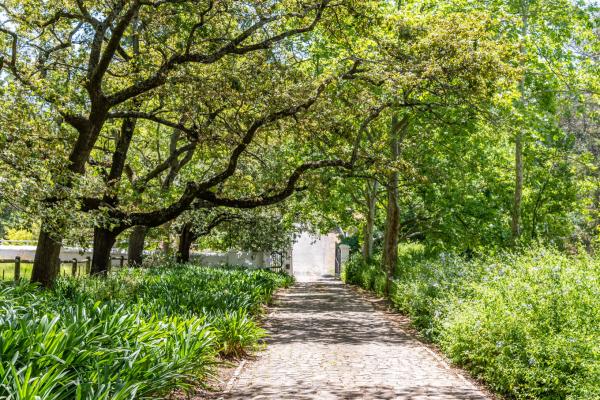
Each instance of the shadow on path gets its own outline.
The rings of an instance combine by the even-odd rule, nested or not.
[[[267,328],[270,334],[267,350],[254,361],[247,364],[235,382],[231,391],[223,395],[224,399],[453,399],[471,399],[486,400],[485,396],[473,385],[450,369],[421,344],[398,329],[368,302],[358,297],[355,293],[333,278],[325,278],[316,282],[300,283],[282,294],[277,300],[268,319]]]

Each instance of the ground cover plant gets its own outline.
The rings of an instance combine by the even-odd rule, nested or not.
[[[158,398],[177,388],[185,388],[201,383],[211,372],[220,355],[227,357],[241,356],[253,348],[265,334],[254,319],[277,288],[292,283],[289,277],[261,270],[171,265],[147,270],[135,269],[122,270],[105,278],[60,278],[52,290],[42,291],[32,285],[0,283],[0,399],[111,399]]]
[[[452,254],[428,254],[422,245],[401,246],[400,259],[390,295],[391,302],[398,310],[410,316],[414,325],[438,345],[452,360],[465,367],[488,383],[491,388],[511,398],[526,399],[600,399],[600,310],[600,261],[586,254],[570,256],[552,249],[536,247],[522,252],[508,252],[469,259]],[[368,263],[356,256],[345,269],[345,281],[382,294],[381,283],[386,278],[375,261]]]

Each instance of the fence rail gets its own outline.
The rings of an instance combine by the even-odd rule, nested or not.
[[[87,257],[82,260],[75,258],[68,260],[59,260],[59,265],[67,264],[71,264],[71,275],[74,276],[82,275],[80,266],[84,266],[84,274],[89,275],[91,271],[91,257]],[[24,260],[18,256],[13,259],[0,259],[0,264],[14,263],[14,280],[18,282],[21,278],[21,263],[33,263],[33,260]],[[119,257],[111,257],[111,260],[118,260],[120,269],[124,266],[127,259],[124,255]],[[5,281],[5,271],[3,267],[2,272],[2,280]]]

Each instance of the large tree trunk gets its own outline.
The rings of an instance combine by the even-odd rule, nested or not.
[[[132,228],[129,238],[128,245],[128,262],[129,266],[141,266],[143,259],[143,252],[145,244],[145,240],[148,228],[144,226],[136,226]]]
[[[182,228],[181,233],[180,231],[178,250],[176,257],[176,261],[179,263],[186,263],[190,261],[190,250],[195,238],[194,237],[192,230],[193,225],[190,223],[186,223]]]
[[[399,192],[398,188],[399,182],[399,172],[395,169],[389,174],[387,186],[387,208],[382,266],[387,276],[387,280],[385,290],[386,294],[390,293],[392,279],[393,279],[398,259],[398,246],[400,222],[400,213],[398,201],[399,199]],[[394,163],[398,160],[400,151],[400,135],[404,135],[408,125],[408,117],[405,116],[400,122],[395,115],[392,119],[390,134],[390,141],[391,161]]]
[[[374,240],[373,236],[374,230],[376,206],[378,183],[375,179],[371,182],[367,182],[366,200],[368,209],[366,223],[364,229],[363,256],[366,260],[372,258],[373,254],[373,246]]]
[[[164,224],[164,226],[166,233],[164,240],[162,240],[160,245],[162,252],[166,255],[170,255],[171,253],[171,229],[172,221],[169,221]]]
[[[33,283],[38,283],[47,288],[52,286],[53,282],[58,275],[60,270],[60,265],[59,261],[61,246],[61,239],[53,236],[44,230],[42,229],[40,232],[34,260],[34,267],[32,272],[31,281]],[[41,227],[45,227],[44,223]]]
[[[91,275],[106,275],[110,269],[111,263],[111,251],[116,240],[117,234],[103,228],[95,228],[94,232],[93,255],[91,269]]]
[[[107,191],[103,197],[103,201],[112,207],[118,206],[118,198],[116,194],[118,187],[118,183],[123,173],[124,168],[127,155],[137,122],[136,118],[126,118],[122,121],[120,134],[116,142],[116,147],[112,157],[111,168],[106,182],[107,186]],[[114,244],[119,233],[125,228],[123,227],[111,230],[101,227],[95,227],[94,232],[93,257],[91,272],[94,275],[106,275],[110,269],[111,263],[111,251]],[[134,103],[137,108],[140,104]]]
[[[383,268],[387,275],[386,292],[389,294],[392,278],[393,280],[398,258],[398,240],[400,224],[398,198],[398,172],[392,172],[388,178],[387,201],[387,209],[382,262]]]
[[[79,133],[77,140],[69,156],[69,163],[68,170],[74,175],[83,175],[85,172],[85,167],[90,154],[106,120],[108,111],[108,107],[105,102],[92,104],[89,120],[78,120],[75,124]],[[35,283],[39,283],[48,288],[59,274],[58,261],[53,260],[58,259],[62,242],[62,238],[58,233],[61,229],[43,220],[40,230],[40,236],[37,247],[33,266],[31,282]],[[66,188],[71,188],[73,184],[72,178],[60,183]]]

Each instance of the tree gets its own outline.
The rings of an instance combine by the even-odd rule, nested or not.
[[[388,277],[388,285],[395,272],[400,225],[399,194],[399,174],[406,166],[418,161],[400,155],[414,143],[429,141],[434,127],[466,122],[478,118],[491,103],[494,93],[504,88],[500,78],[511,71],[506,62],[511,50],[497,44],[485,25],[491,23],[482,15],[476,14],[452,13],[442,16],[435,14],[435,24],[430,22],[431,15],[410,15],[411,7],[402,7],[404,18],[397,16],[390,18],[386,31],[378,40],[378,56],[369,57],[373,70],[378,72],[372,76],[373,90],[385,93],[385,97],[390,99],[387,105],[392,123],[384,137],[389,143],[385,169],[386,173],[387,209],[382,266]]]
[[[382,263],[388,277],[386,287],[386,293],[389,293],[392,277],[394,276],[398,259],[398,244],[400,224],[399,195],[398,196],[399,174],[398,170],[394,168],[390,171],[387,183],[387,211],[385,223],[385,232]],[[389,137],[390,143],[390,161],[395,164],[400,156],[400,144],[408,129],[409,123],[409,117],[405,116],[400,119],[393,115],[390,127]]]
[[[92,273],[105,273],[108,269],[111,249],[119,233],[133,226],[139,225],[154,227],[174,219],[188,209],[221,206],[233,208],[254,208],[277,203],[284,200],[296,191],[296,184],[307,171],[328,167],[350,167],[352,163],[351,159],[345,160],[341,158],[307,161],[296,167],[288,176],[282,188],[270,187],[262,190],[263,195],[230,197],[217,195],[213,190],[221,185],[227,185],[229,179],[234,178],[243,155],[247,152],[261,129],[285,118],[300,118],[300,113],[309,109],[335,79],[327,78],[317,88],[315,93],[303,101],[253,118],[249,118],[246,126],[241,134],[240,142],[231,147],[222,171],[200,182],[187,182],[184,190],[177,200],[164,208],[144,213],[128,213],[115,207],[114,204],[106,203],[106,199],[86,199],[89,210],[104,208],[110,225],[95,230],[94,245],[94,255],[92,263]],[[233,121],[227,125],[233,126]]]
[[[2,60],[4,69],[10,73],[9,85],[14,85],[45,107],[58,114],[68,126],[69,139],[65,145],[66,168],[51,178],[60,189],[48,188],[45,204],[50,209],[60,202],[68,199],[79,188],[93,149],[114,110],[136,108],[135,101],[147,101],[166,84],[175,83],[189,64],[214,65],[228,56],[239,56],[269,48],[285,39],[311,31],[330,7],[330,0],[324,0],[300,5],[292,1],[274,4],[201,1],[120,1],[108,4],[73,1],[51,3],[5,1],[2,9],[12,28],[1,27],[0,32],[10,39],[3,38]],[[64,221],[47,215],[42,222],[32,280],[48,287],[57,273],[57,261],[65,226]],[[112,163],[111,176],[118,177],[122,172],[123,160],[117,158]],[[107,232],[98,233],[99,247],[104,248],[110,244],[110,238],[101,239]],[[132,50],[135,35],[141,36],[139,55]],[[122,136],[122,146],[128,141]]]

